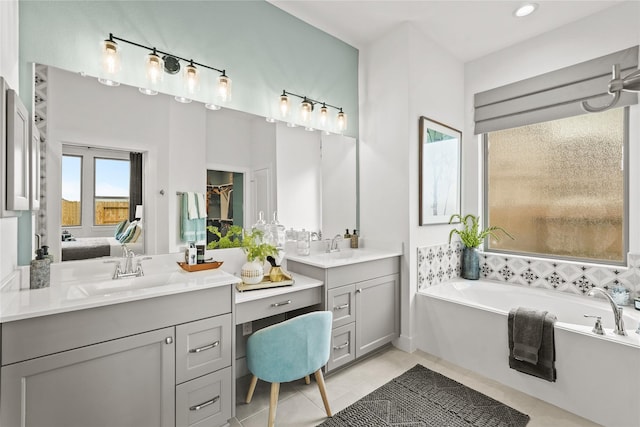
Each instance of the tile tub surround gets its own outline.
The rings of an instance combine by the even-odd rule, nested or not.
[[[496,254],[481,252],[480,265],[480,275],[482,279],[494,280],[519,285],[550,289],[585,296],[590,289],[597,286],[608,290],[616,285],[620,285],[630,291],[630,300],[628,305],[632,305],[633,296],[640,297],[640,254],[628,253],[627,266],[612,266],[510,255]],[[460,241],[449,244],[444,244],[418,248],[418,288],[423,289],[460,276],[460,263],[462,248]]]

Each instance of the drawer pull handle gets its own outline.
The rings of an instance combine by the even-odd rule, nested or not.
[[[191,349],[188,351],[191,353],[199,353],[207,350],[212,349],[218,346],[220,342],[219,341],[215,341],[214,343],[202,347]]]
[[[164,338],[166,339],[164,340],[166,344],[172,344],[173,342],[173,337],[166,337],[168,338]]]
[[[288,300],[284,302],[274,303],[271,304],[271,307],[278,307],[290,304],[293,302],[290,300]]]
[[[357,288],[356,293],[361,293],[362,291],[362,289],[358,289]]]
[[[343,344],[338,346],[334,346],[333,349],[336,350],[344,349],[344,348],[348,347],[349,343],[349,341],[347,341]]]
[[[349,308],[349,303],[344,304],[339,306],[334,306],[333,309],[334,311]]]
[[[198,411],[217,402],[221,396],[217,396],[207,401],[194,406],[192,406],[188,409],[191,411]]]

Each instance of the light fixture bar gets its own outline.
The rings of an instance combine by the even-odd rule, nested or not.
[[[115,36],[111,33],[109,33],[109,41],[113,41],[115,40],[123,42],[132,45],[154,52],[173,57],[177,59],[185,62],[212,70],[220,73],[224,76],[226,76],[226,70],[224,70],[209,66],[195,61],[191,59],[187,59],[165,51],[155,48],[150,47],[128,40]]]
[[[321,104],[325,106],[333,108],[341,112],[342,111],[342,107],[338,107],[325,102],[316,100],[309,97],[297,94],[284,90],[283,91],[281,96],[284,96],[289,95],[294,96],[300,99],[308,101],[314,104]]]

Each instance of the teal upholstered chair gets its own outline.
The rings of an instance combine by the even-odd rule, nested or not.
[[[249,371],[253,374],[246,400],[247,404],[251,402],[258,378],[271,383],[271,389],[268,427],[273,427],[275,420],[280,383],[294,381],[304,377],[308,385],[310,381],[309,374],[314,373],[324,404],[327,416],[331,415],[321,368],[328,362],[330,352],[332,313],[328,311],[320,311],[301,315],[283,322],[261,329],[249,337],[247,344],[247,363]]]

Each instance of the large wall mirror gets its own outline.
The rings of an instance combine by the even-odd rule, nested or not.
[[[356,144],[354,138],[306,131],[302,128],[291,128],[280,122],[270,124],[265,118],[229,109],[209,110],[201,103],[182,104],[166,94],[145,95],[137,88],[123,85],[111,87],[99,83],[95,78],[51,67],[44,67],[41,78],[46,80],[46,90],[35,90],[36,110],[46,111],[46,153],[42,171],[46,188],[44,210],[37,216],[44,219],[47,242],[57,261],[61,259],[61,234],[65,231],[80,238],[97,238],[113,235],[116,224],[92,224],[86,229],[63,225],[63,157],[84,151],[99,153],[95,158],[108,159],[135,153],[141,153],[142,196],[139,208],[143,231],[135,252],[150,254],[176,252],[186,244],[179,239],[180,194],[187,191],[219,193],[232,177],[235,184],[231,203],[226,188],[224,197],[211,200],[211,218],[226,219],[233,215],[234,221],[246,228],[254,224],[261,210],[268,221],[277,210],[280,223],[289,228],[319,231],[329,237],[356,226]],[[96,175],[82,174],[81,188],[96,188]],[[122,181],[124,172],[114,170],[114,176],[105,180],[115,186]],[[106,196],[127,198],[115,190]],[[111,256],[122,253],[115,248]]]
[[[419,213],[420,225],[448,223],[451,215],[460,213],[461,190],[460,186],[461,178],[460,170],[462,133],[458,130],[425,117],[421,117],[419,123]]]

